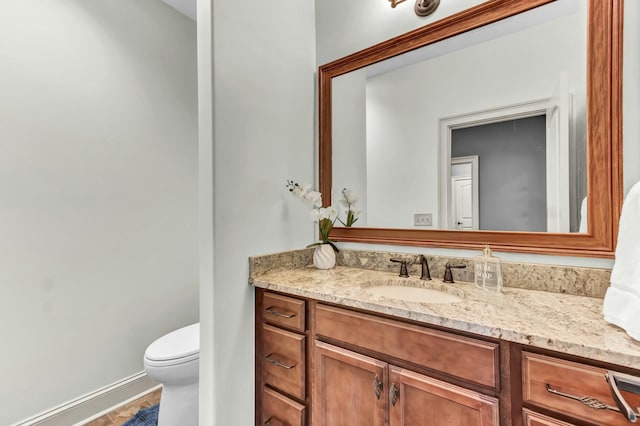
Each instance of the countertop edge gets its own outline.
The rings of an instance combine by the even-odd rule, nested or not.
[[[325,292],[306,289],[290,285],[284,285],[267,281],[258,276],[253,278],[252,286],[286,294],[347,307],[359,309],[414,321],[426,324],[448,328],[453,330],[530,346],[535,348],[544,349],[617,365],[636,369],[640,368],[640,355],[628,354],[593,346],[552,338],[541,333],[533,334],[469,321],[454,319],[441,315],[416,312],[410,309],[396,306],[391,307],[374,301],[362,301],[343,296],[333,296]],[[608,325],[614,329],[618,327]]]

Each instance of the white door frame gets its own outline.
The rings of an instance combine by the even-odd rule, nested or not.
[[[440,119],[440,159],[439,163],[440,195],[440,216],[444,223],[441,224],[441,229],[455,229],[450,210],[451,202],[451,137],[453,129],[458,129],[542,115],[546,115],[549,110],[559,107],[552,97],[537,100],[463,114]],[[566,216],[567,220],[559,220],[558,222],[568,222],[570,211],[556,205],[559,199],[569,200],[568,186],[561,185],[552,197],[547,196],[547,210],[559,215]],[[547,165],[547,182],[563,182],[569,178],[569,165],[567,161],[562,164]],[[560,138],[555,140],[547,140],[546,152],[569,152],[569,138]],[[563,231],[558,230],[551,226],[550,232],[569,232],[569,230]]]

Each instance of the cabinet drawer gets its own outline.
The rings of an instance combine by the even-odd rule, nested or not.
[[[523,414],[524,426],[575,426],[575,425],[546,416],[523,408]]]
[[[283,326],[303,332],[305,331],[305,302],[294,298],[266,292],[264,293],[263,304],[264,308],[262,313],[262,317],[264,321],[269,323]]]
[[[615,406],[605,375],[607,370],[587,365],[538,354],[523,352],[522,356],[523,392],[523,401],[589,422],[600,425],[629,425],[627,419],[619,412],[603,409],[595,409],[573,399],[552,393],[554,391],[578,397],[590,397],[610,406]],[[633,407],[640,405],[640,396],[623,392],[625,399]]]
[[[340,341],[445,373],[472,382],[493,388],[498,388],[499,364],[499,344],[492,343],[392,320],[318,304],[316,312],[316,325],[317,335]]]
[[[305,336],[263,324],[262,372],[263,382],[302,400],[305,400]]]
[[[305,426],[305,406],[290,399],[269,388],[263,387],[262,394],[262,420],[261,424],[267,426]]]

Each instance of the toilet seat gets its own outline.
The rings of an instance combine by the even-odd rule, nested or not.
[[[186,363],[195,360],[199,359],[199,322],[179,329],[165,335],[159,338],[149,345],[144,354],[144,361],[146,365],[158,367],[177,365]]]

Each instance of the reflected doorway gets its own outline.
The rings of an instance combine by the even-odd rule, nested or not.
[[[559,84],[551,98],[448,117],[440,120],[440,207],[441,229],[460,229],[458,214],[453,212],[454,196],[452,176],[452,158],[475,155],[484,158],[479,168],[478,190],[479,218],[477,226],[470,229],[506,231],[544,232],[569,232],[578,227],[575,203],[571,202],[578,193],[576,182],[580,179],[574,158],[584,156],[584,150],[571,143],[570,121],[572,115],[570,97],[566,90],[566,84]],[[469,229],[462,219],[464,229]],[[453,140],[467,140],[459,143]]]
[[[476,229],[506,231],[544,232],[548,230],[547,213],[546,124],[546,114],[493,123],[454,129],[451,138],[451,173],[454,180],[454,168],[462,165],[454,165],[453,158],[474,156],[482,159],[478,169],[478,179],[479,195],[478,199],[479,225]],[[463,179],[456,179],[456,193],[452,192],[452,209],[454,229],[475,229],[466,225],[466,217],[471,216],[471,202],[474,197],[465,197],[465,191],[471,195],[472,178],[465,182],[463,176],[459,176]]]
[[[478,176],[479,166],[478,168],[479,160],[478,156],[467,156],[463,157],[455,157],[451,159],[452,220],[457,230],[468,230],[479,229],[479,181]]]

